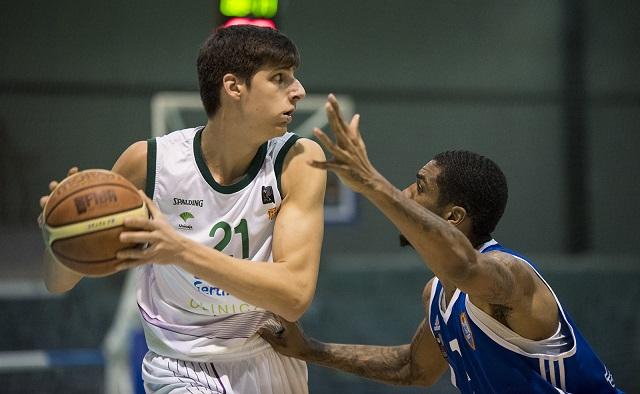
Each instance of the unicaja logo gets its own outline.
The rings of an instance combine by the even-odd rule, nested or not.
[[[181,213],[180,212],[179,216],[185,224],[180,223],[178,224],[178,228],[184,230],[192,230],[192,226],[187,224],[186,224],[189,219],[194,219],[194,215],[189,212],[186,211]]]
[[[195,217],[189,212],[183,212],[178,216],[186,223],[188,219],[191,219]]]

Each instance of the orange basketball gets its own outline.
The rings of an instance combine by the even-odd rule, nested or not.
[[[66,178],[53,191],[44,208],[44,218],[43,233],[45,241],[59,261],[74,271],[90,276],[104,276],[115,272],[115,265],[121,261],[116,258],[117,251],[134,246],[133,244],[119,242],[119,236],[123,229],[124,218],[133,216],[148,217],[147,209],[135,186],[122,176],[108,170],[85,170]]]

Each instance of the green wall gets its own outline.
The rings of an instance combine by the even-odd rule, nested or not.
[[[282,28],[300,47],[304,62],[298,73],[310,94],[340,93],[354,96],[373,162],[399,187],[411,182],[416,170],[438,151],[463,147],[491,156],[503,167],[510,183],[511,199],[497,236],[505,242],[533,252],[562,252],[566,250],[568,176],[562,94],[563,84],[563,34],[562,1],[522,1],[450,2],[444,1],[350,2],[334,1],[282,1]],[[28,162],[23,172],[29,181],[17,180],[10,168],[3,170],[9,196],[3,198],[4,220],[14,225],[28,221],[19,211],[37,215],[37,204],[24,205],[44,192],[49,179],[60,177],[70,165],[109,167],[121,151],[132,142],[150,136],[149,101],[154,92],[166,90],[196,90],[195,59],[198,46],[214,25],[212,2],[122,1],[80,3],[67,0],[51,3],[28,1],[10,4],[0,28],[0,70],[0,126],[8,139],[7,162]],[[636,150],[640,144],[638,129],[640,79],[636,71],[640,65],[638,19],[640,6],[634,1],[621,1],[616,8],[593,0],[587,3],[585,73],[588,100],[586,104],[587,176],[593,251],[639,251],[640,241],[628,225],[640,219],[640,209],[625,209],[623,214],[612,215],[611,207],[623,207],[640,197],[640,186],[624,177],[640,167]],[[353,225],[332,227],[327,234],[327,252],[387,250],[395,245],[394,231],[367,202],[360,204],[359,218]]]

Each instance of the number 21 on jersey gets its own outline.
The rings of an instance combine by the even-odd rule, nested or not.
[[[210,237],[214,237],[217,231],[219,230],[223,231],[223,237],[214,248],[219,251],[223,251],[231,241],[233,235],[238,233],[241,237],[242,247],[242,258],[246,260],[249,256],[249,235],[247,222],[245,218],[241,219],[239,224],[232,229],[231,225],[225,221],[221,221],[215,224],[211,229],[209,235]]]

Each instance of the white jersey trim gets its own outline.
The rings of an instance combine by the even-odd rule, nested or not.
[[[570,357],[576,353],[577,342],[573,328],[569,323],[562,307],[558,299],[550,286],[531,264],[522,258],[512,255],[514,257],[522,261],[528,265],[545,284],[552,294],[563,319],[561,323],[567,326],[571,335],[573,343],[571,348],[567,351],[554,355],[542,353],[530,353],[507,341],[498,335],[479,319],[472,311],[480,309],[470,301],[469,297],[465,297],[465,306],[470,318],[474,323],[480,329],[492,340],[499,345],[509,350],[527,357],[536,358],[543,358],[547,360],[552,360],[556,361],[563,358]]]
[[[456,288],[453,294],[451,299],[447,305],[446,300],[445,293],[443,285],[443,289],[440,293],[440,296],[438,300],[438,305],[440,313],[443,317],[446,324],[451,316],[452,310],[454,305],[458,299],[461,293],[460,289]],[[446,310],[443,310],[446,305]]]
[[[437,287],[437,283],[440,282],[438,278],[434,276],[432,281],[431,288],[430,297],[427,311],[429,320],[431,315],[431,309],[436,292]],[[433,336],[435,337],[435,334],[431,323],[430,320],[428,324]]]

